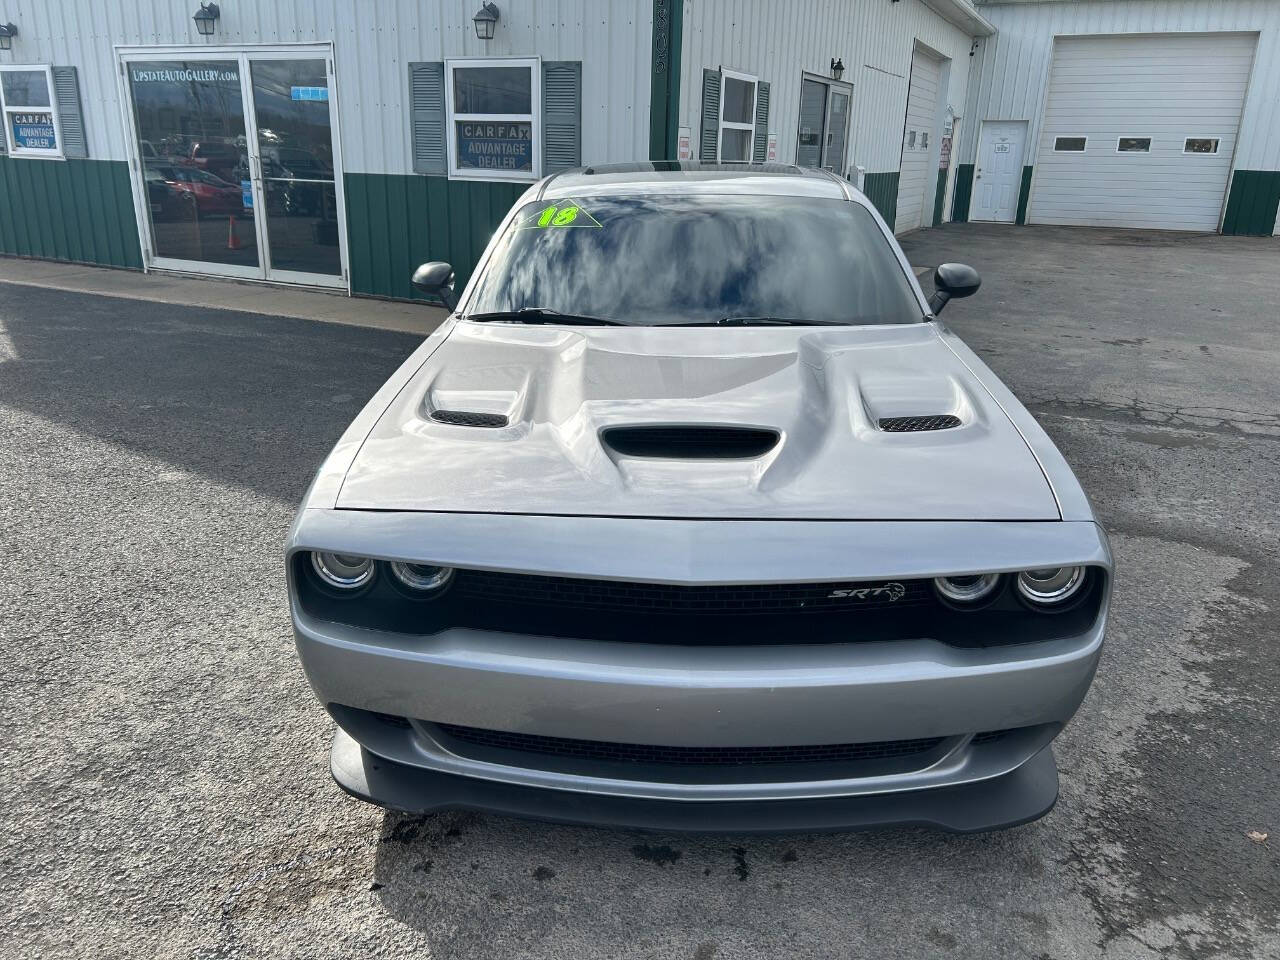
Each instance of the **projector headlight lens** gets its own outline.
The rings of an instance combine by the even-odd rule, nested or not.
[[[974,604],[989,598],[999,586],[1000,577],[997,573],[934,578],[934,588],[942,598],[956,604]]]
[[[313,570],[325,585],[340,590],[355,590],[367,584],[374,577],[375,565],[371,559],[357,556],[337,553],[316,551],[311,553],[311,562]]]
[[[452,579],[454,568],[414,563],[392,562],[390,568],[393,576],[399,585],[417,594],[430,593],[443,588]]]
[[[1033,604],[1041,606],[1056,606],[1064,603],[1076,595],[1085,582],[1085,568],[1078,566],[1067,567],[1036,569],[1021,572],[1017,578],[1017,590],[1023,598]]]

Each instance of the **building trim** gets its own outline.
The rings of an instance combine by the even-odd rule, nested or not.
[[[677,160],[680,93],[683,0],[653,0],[649,160]]]

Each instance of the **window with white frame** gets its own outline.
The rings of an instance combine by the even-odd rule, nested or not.
[[[539,59],[471,59],[446,61],[445,89],[447,112],[446,134],[448,151],[449,175],[456,178],[536,180],[542,173],[541,140],[542,111]]]
[[[750,162],[753,156],[758,78],[722,68],[722,81],[718,160],[722,162]]]
[[[1152,137],[1131,137],[1119,137],[1117,140],[1117,153],[1150,153],[1152,144]]]
[[[1220,138],[1216,137],[1189,137],[1184,140],[1183,154],[1214,155],[1219,152]]]
[[[3,109],[5,137],[9,152],[14,156],[59,159],[63,158],[57,102],[54,93],[52,68],[46,65],[7,65],[0,65],[0,105]]]

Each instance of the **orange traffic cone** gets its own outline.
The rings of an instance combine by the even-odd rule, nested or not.
[[[236,232],[236,219],[234,215],[230,215],[228,222],[228,229],[227,250],[237,250],[241,249],[241,243]]]

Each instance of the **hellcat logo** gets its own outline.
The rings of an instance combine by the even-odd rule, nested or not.
[[[871,599],[886,599],[892,602],[900,600],[906,593],[903,583],[891,582],[882,586],[840,589],[833,590],[828,594],[828,598]]]

